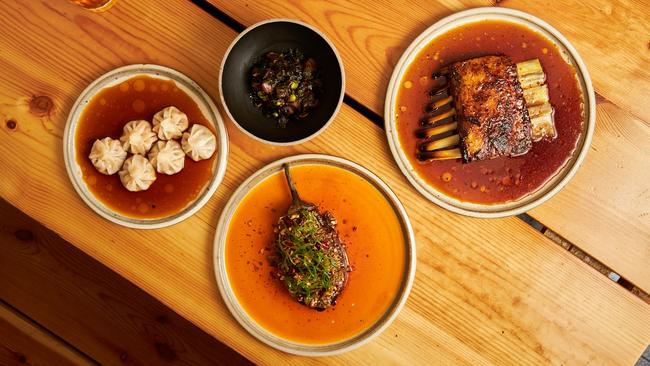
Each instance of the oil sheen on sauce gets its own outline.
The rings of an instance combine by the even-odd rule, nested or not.
[[[429,184],[448,195],[461,200],[485,204],[494,204],[515,200],[538,189],[562,167],[574,151],[582,129],[583,113],[582,99],[574,68],[565,61],[556,46],[544,37],[526,28],[510,22],[500,21],[479,21],[447,32],[435,39],[420,52],[402,79],[396,105],[397,128],[401,143],[415,170]],[[551,104],[555,109],[555,123],[558,135],[557,139],[535,142],[528,153],[519,157],[501,157],[495,159],[464,164],[459,160],[436,161],[421,164],[415,157],[417,139],[414,134],[425,111],[429,91],[434,84],[431,79],[432,73],[444,65],[476,57],[495,54],[508,55],[515,63],[535,58],[539,59],[546,74]]]
[[[154,114],[167,106],[175,106],[180,110],[187,114],[190,126],[196,122],[209,128],[216,135],[212,124],[204,117],[196,103],[172,81],[142,76],[137,76],[114,86],[103,89],[90,100],[79,120],[76,133],[76,158],[88,188],[95,197],[108,207],[128,217],[148,219],[166,217],[176,214],[196,199],[211,178],[216,153],[209,159],[196,162],[186,156],[183,170],[177,174],[171,175],[156,173],[156,180],[147,191],[130,192],[123,186],[117,173],[109,176],[99,173],[94,167],[88,157],[95,140],[108,136],[114,139],[119,139],[124,125],[131,120],[143,119],[151,122]]]
[[[273,276],[267,257],[271,255],[275,237],[274,226],[290,205],[291,201],[284,175],[280,172],[267,178],[253,189],[242,201],[234,214],[229,227],[226,241],[225,258],[229,281],[238,300],[247,313],[264,328],[281,337],[305,344],[331,343],[352,337],[370,327],[388,310],[399,291],[405,266],[405,241],[400,222],[391,205],[375,187],[364,179],[338,167],[314,164],[292,167],[292,173],[302,199],[317,204],[320,210],[331,212],[337,220],[337,229],[346,248],[353,271],[349,273],[349,279],[335,306],[321,312],[309,308],[294,301],[281,282]]]

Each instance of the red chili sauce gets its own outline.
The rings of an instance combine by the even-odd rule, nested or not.
[[[495,204],[515,200],[538,189],[561,168],[572,155],[582,130],[583,118],[582,94],[577,80],[575,68],[564,60],[558,48],[542,35],[514,23],[503,21],[478,21],[450,31],[438,37],[424,48],[409,67],[400,83],[400,88],[396,106],[397,128],[401,143],[417,173],[428,183],[441,192],[461,200],[484,204]],[[507,55],[516,63],[535,58],[539,59],[546,74],[550,101],[555,110],[554,120],[558,135],[556,139],[534,142],[532,148],[527,154],[517,157],[505,157],[463,164],[461,159],[426,162],[419,162],[415,156],[417,140],[414,133],[425,111],[430,91],[434,85],[430,75],[445,65],[476,57],[497,54]]]

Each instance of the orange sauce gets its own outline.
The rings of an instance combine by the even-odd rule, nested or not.
[[[353,271],[349,275],[349,279],[335,306],[322,312],[311,309],[294,301],[281,282],[272,276],[267,257],[273,253],[274,226],[291,204],[290,194],[283,174],[279,172],[269,177],[255,187],[242,201],[232,218],[226,239],[225,260],[230,283],[238,300],[248,314],[264,328],[281,337],[302,343],[315,344],[331,343],[352,337],[371,326],[388,310],[400,288],[406,259],[404,234],[400,222],[391,205],[373,185],[364,179],[341,168],[322,165],[303,165],[292,168],[292,173],[302,199],[317,204],[322,211],[330,211],[338,221],[337,229],[345,245]]]
[[[186,156],[183,171],[170,176],[156,172],[156,180],[147,191],[130,192],[123,186],[117,173],[109,176],[98,172],[88,157],[95,140],[107,137],[118,139],[122,135],[123,125],[132,120],[143,119],[151,122],[154,114],[165,107],[173,105],[188,115],[190,127],[196,122],[209,128],[216,134],[212,125],[203,115],[194,100],[171,81],[142,76],[137,76],[114,86],[103,89],[90,100],[79,120],[76,133],[76,159],[82,170],[83,178],[93,195],[112,210],[133,218],[159,218],[174,215],[195,200],[212,177],[213,165],[216,153],[209,159],[196,162]]]
[[[426,182],[448,195],[466,201],[487,204],[494,204],[515,200],[538,189],[564,165],[574,151],[582,129],[583,117],[582,96],[574,67],[566,63],[557,47],[543,36],[519,25],[504,21],[479,21],[447,32],[435,39],[420,52],[402,79],[396,107],[398,132],[402,146],[416,171]],[[501,157],[495,159],[464,164],[459,160],[435,161],[428,163],[419,162],[415,156],[417,139],[414,134],[425,111],[425,107],[429,98],[428,94],[434,84],[430,76],[442,66],[467,59],[494,54],[508,55],[515,63],[535,58],[539,59],[546,74],[551,105],[555,108],[555,123],[558,135],[557,139],[535,142],[528,153],[519,157]],[[404,87],[406,82],[410,88]]]

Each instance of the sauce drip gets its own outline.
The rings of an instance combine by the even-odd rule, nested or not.
[[[336,305],[321,312],[309,308],[295,301],[281,282],[274,276],[267,257],[273,254],[274,226],[291,204],[290,193],[282,172],[272,175],[259,184],[243,199],[232,218],[226,239],[225,258],[229,281],[238,300],[247,313],[264,328],[284,338],[303,343],[314,344],[332,343],[352,337],[370,327],[388,310],[401,286],[406,259],[404,236],[400,222],[391,205],[372,184],[342,168],[320,165],[292,166],[291,171],[302,199],[318,205],[321,210],[330,211],[338,220],[337,229],[342,241],[346,246],[349,261],[353,271],[349,273],[348,283],[337,299]]]
[[[150,219],[170,216],[179,212],[197,198],[211,179],[216,153],[209,159],[196,162],[186,156],[183,171],[170,176],[156,172],[156,180],[147,191],[130,192],[123,186],[117,173],[109,176],[99,173],[94,167],[88,156],[95,140],[108,136],[114,139],[119,139],[124,125],[131,120],[143,119],[151,122],[154,114],[167,106],[175,106],[188,115],[190,128],[195,122],[207,127],[216,135],[213,126],[203,115],[194,100],[171,81],[143,76],[137,76],[114,86],[103,89],[90,100],[79,120],[75,137],[77,149],[76,158],[88,188],[95,197],[111,209],[128,217]]]
[[[461,200],[485,204],[495,204],[515,200],[538,189],[560,169],[572,155],[582,130],[583,118],[582,95],[577,79],[575,69],[564,60],[559,50],[551,41],[529,29],[511,22],[501,21],[478,21],[447,32],[435,39],[421,51],[404,75],[398,95],[396,109],[398,134],[407,156],[418,174],[429,184],[446,194]],[[515,63],[535,58],[539,59],[546,74],[551,105],[555,108],[555,121],[558,137],[554,140],[544,140],[533,143],[533,147],[527,154],[517,157],[503,157],[464,164],[459,160],[435,161],[428,163],[419,162],[415,156],[417,140],[414,134],[424,113],[429,97],[429,92],[435,84],[430,75],[445,65],[475,57],[502,54],[509,56]]]

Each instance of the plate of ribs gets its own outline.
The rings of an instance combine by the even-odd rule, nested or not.
[[[442,207],[456,213],[483,218],[505,217],[523,213],[548,200],[569,182],[586,156],[595,127],[595,96],[589,75],[582,59],[564,36],[543,20],[523,12],[504,8],[484,7],[456,13],[437,22],[417,37],[406,50],[396,66],[389,84],[385,105],[386,132],[391,151],[401,170],[413,186],[428,199]]]

